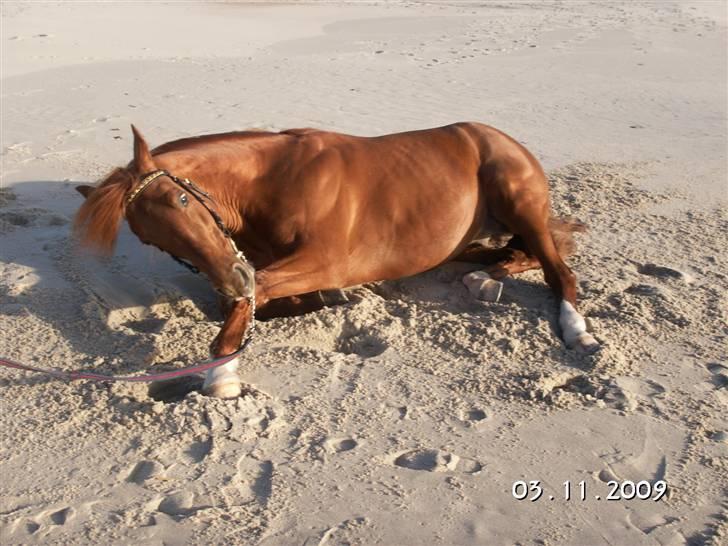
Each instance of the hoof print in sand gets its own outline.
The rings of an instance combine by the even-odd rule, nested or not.
[[[713,374],[711,381],[718,389],[728,388],[728,367],[717,363],[711,363],[707,365],[708,370]]]
[[[355,354],[365,358],[372,358],[380,355],[386,351],[389,345],[386,342],[371,335],[360,332],[347,337],[342,336],[337,343],[337,350],[345,354]]]
[[[148,317],[141,319],[136,319],[125,322],[122,326],[129,328],[137,333],[146,334],[158,334],[163,328],[168,320],[155,317]]]
[[[6,206],[11,202],[17,201],[17,197],[11,189],[4,187],[0,187],[0,207]]]
[[[164,467],[157,461],[144,460],[137,463],[128,475],[127,480],[129,482],[140,484],[148,480],[156,477],[162,474]]]
[[[332,453],[340,453],[352,450],[358,446],[358,442],[352,438],[332,438],[334,439],[329,439],[324,442],[324,446],[327,452]]]
[[[660,287],[652,285],[641,283],[631,284],[625,291],[627,293],[640,296],[657,297],[664,296],[663,291]]]
[[[610,468],[605,468],[598,473],[597,477],[600,481],[604,483],[608,483],[612,481],[618,481],[618,479]]]
[[[487,415],[485,411],[479,408],[472,408],[462,412],[461,415],[461,420],[468,426],[476,426],[481,424],[487,419]]]
[[[73,516],[74,512],[73,508],[69,507],[56,511],[50,514],[49,517],[52,523],[56,525],[63,525]]]
[[[4,222],[14,227],[28,227],[34,225],[35,221],[35,217],[32,213],[24,211],[10,211],[0,214],[0,221]]]
[[[63,526],[76,515],[73,507],[64,507],[64,508],[57,510],[44,511],[26,524],[26,529],[29,534],[37,533],[43,526],[46,533],[50,526]]]
[[[411,450],[394,458],[393,464],[397,466],[411,470],[422,470],[432,472],[459,472],[467,474],[476,474],[482,470],[482,465],[476,461],[468,458],[462,458],[457,455],[440,450],[434,449]]]
[[[212,439],[204,441],[196,441],[191,443],[183,452],[186,459],[192,463],[201,463],[208,455],[212,448]]]
[[[188,491],[181,491],[172,494],[163,499],[159,504],[158,511],[174,516],[187,515],[192,511],[194,495]]]
[[[51,213],[45,209],[37,208],[26,208],[22,209],[13,209],[0,212],[0,223],[1,231],[9,232],[16,228],[26,228],[41,225],[56,227],[68,224],[68,219],[58,214]],[[0,195],[0,206],[2,206],[2,198]]]
[[[692,280],[689,275],[678,270],[663,266],[661,266],[651,263],[646,263],[648,264],[639,265],[637,269],[640,274],[655,277],[662,280],[673,279],[681,280],[689,284]]]

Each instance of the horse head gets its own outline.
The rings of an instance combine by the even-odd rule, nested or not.
[[[251,296],[254,290],[254,271],[238,251],[214,207],[213,198],[193,184],[159,168],[145,140],[137,129],[132,125],[134,140],[134,159],[126,168],[115,170],[97,186],[80,186],[76,189],[87,198],[75,217],[74,227],[83,244],[94,247],[108,254],[113,248],[121,221],[125,217],[133,233],[145,244],[152,245],[189,264],[208,277],[218,292],[229,298],[238,299]]]

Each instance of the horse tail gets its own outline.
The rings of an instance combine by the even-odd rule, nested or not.
[[[587,226],[579,220],[569,217],[552,217],[549,221],[549,226],[555,245],[560,256],[564,258],[575,253],[576,249],[576,243],[572,234],[579,232],[579,233],[587,231]]]

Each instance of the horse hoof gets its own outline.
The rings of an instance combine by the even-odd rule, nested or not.
[[[503,283],[492,279],[489,274],[482,271],[476,271],[468,274],[463,277],[463,283],[465,284],[472,296],[481,301],[496,302],[500,299],[503,288]]]
[[[592,335],[587,332],[584,332],[580,334],[572,341],[571,346],[580,352],[587,354],[592,354],[596,352],[600,349],[600,345]]]
[[[238,398],[242,392],[242,388],[239,381],[230,381],[223,383],[211,384],[203,389],[203,394],[207,396],[224,399]]]

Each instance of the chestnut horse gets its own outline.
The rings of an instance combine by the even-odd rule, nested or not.
[[[463,277],[471,292],[484,299],[498,299],[497,279],[541,266],[546,281],[560,301],[560,324],[566,345],[591,353],[599,347],[576,308],[576,278],[563,259],[573,248],[571,232],[580,230],[581,224],[551,217],[547,180],[537,160],[520,144],[497,129],[478,123],[458,123],[444,127],[373,137],[361,137],[310,129],[269,132],[247,131],[187,138],[167,143],[152,151],[134,126],[134,159],[126,168],[118,168],[96,186],[81,186],[77,189],[87,198],[76,216],[74,227],[82,242],[111,253],[123,217],[142,242],[153,245],[197,267],[227,299],[225,324],[211,346],[213,357],[235,352],[253,312],[248,296],[254,293],[260,314],[278,312],[284,303],[289,314],[308,312],[325,305],[320,292],[417,274],[454,259],[487,266]],[[213,396],[230,397],[240,394],[237,360],[208,372],[203,391]],[[213,209],[256,271],[250,275],[209,210]],[[492,249],[480,243],[487,239],[497,240],[511,237],[507,245]],[[185,177],[204,192],[203,196],[179,183]]]

